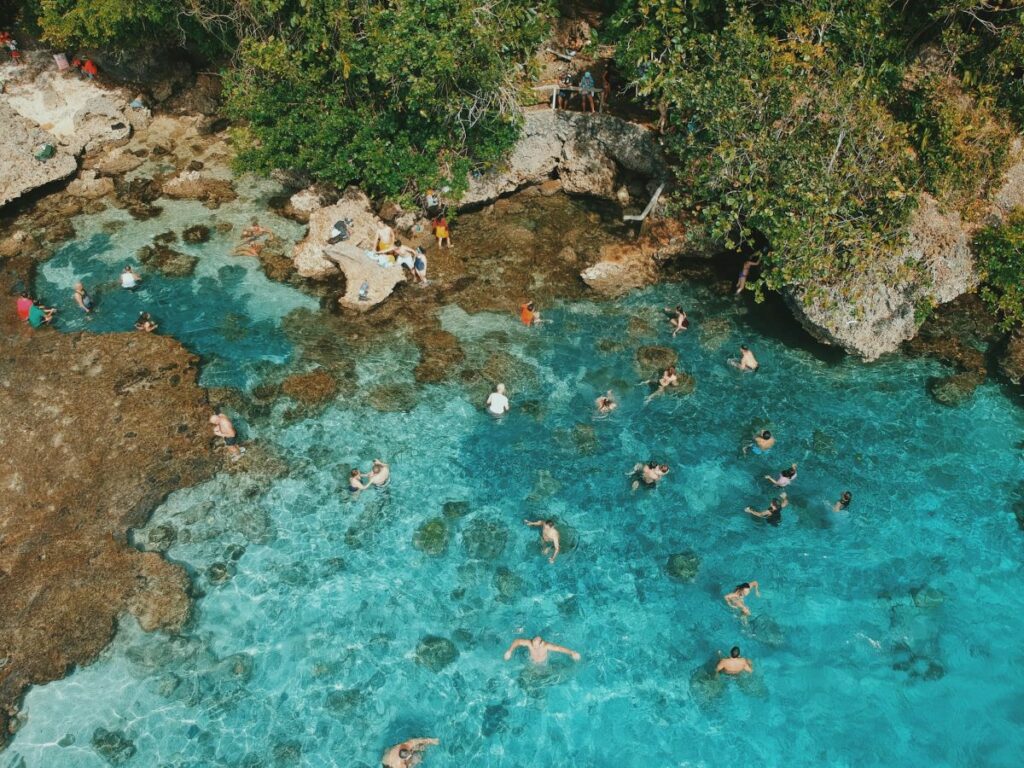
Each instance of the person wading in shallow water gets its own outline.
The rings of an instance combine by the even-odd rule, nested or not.
[[[549,563],[553,564],[560,552],[560,535],[553,520],[542,520],[532,521],[525,519],[523,521],[525,525],[533,527],[540,527],[541,540],[543,545],[542,554],[546,554],[551,551]],[[547,544],[551,545],[550,549]]]
[[[731,649],[729,658],[720,658],[715,670],[716,674],[722,673],[730,675],[738,675],[744,672],[749,673],[753,673],[752,662],[748,659],[741,656],[741,652],[739,646],[735,646]]]
[[[381,762],[382,768],[412,768],[422,762],[422,755],[428,746],[439,745],[439,740],[435,738],[414,738],[391,747],[382,755]]]
[[[237,434],[231,421],[222,411],[220,406],[215,406],[213,414],[209,417],[209,422],[213,427],[213,435],[223,438],[226,447],[233,460],[237,460],[245,449],[239,446],[238,441]]]
[[[562,653],[570,656],[573,660],[578,662],[581,658],[579,653],[568,648],[545,641],[539,635],[529,640],[521,638],[514,640],[504,654],[505,661],[510,661],[515,650],[521,647],[528,649],[532,663],[538,664],[546,662],[550,652]]]

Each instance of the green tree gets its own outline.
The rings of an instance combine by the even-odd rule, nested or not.
[[[980,231],[975,238],[974,247],[983,282],[980,294],[988,305],[1000,315],[1004,329],[1024,324],[1024,210],[1016,210],[1001,226],[990,226]]]

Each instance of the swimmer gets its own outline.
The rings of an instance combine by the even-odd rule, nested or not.
[[[833,512],[837,513],[846,510],[849,506],[852,500],[852,493],[849,491],[844,491],[838,501],[833,506]]]
[[[251,225],[242,231],[241,236],[242,240],[252,240],[271,233],[271,230],[263,227],[259,224],[257,219],[253,218],[251,221]]]
[[[541,323],[541,317],[540,312],[536,310],[534,302],[531,301],[520,305],[520,319],[523,324],[527,326],[537,325]]]
[[[741,371],[746,372],[754,372],[758,370],[759,364],[752,352],[746,345],[740,345],[740,356],[739,360],[733,359],[728,360],[729,364]]]
[[[131,265],[126,265],[120,276],[120,283],[122,288],[128,290],[135,290],[141,280],[141,276],[135,273]]]
[[[348,488],[351,493],[355,494],[370,487],[369,483],[363,483],[362,480],[363,475],[358,468],[353,468],[350,472],[348,482]]]
[[[743,452],[746,453],[748,449],[757,455],[763,455],[775,445],[776,439],[768,429],[758,433],[753,436],[753,442],[744,447]]]
[[[487,408],[490,414],[495,417],[502,416],[510,410],[510,406],[509,401],[505,393],[506,389],[504,383],[498,383],[493,391],[488,397],[486,401]]]
[[[616,409],[617,407],[617,402],[615,401],[611,389],[604,394],[605,395],[600,396],[594,401],[598,412],[601,414],[607,414]]]
[[[367,475],[369,484],[379,488],[386,486],[390,478],[390,466],[379,459],[374,459],[371,468],[370,473]]]
[[[505,661],[509,661],[517,648],[524,647],[528,649],[532,663],[538,664],[546,662],[550,651],[568,655],[577,663],[580,659],[580,654],[568,648],[545,641],[539,635],[529,640],[521,638],[514,640],[507,650],[504,655]]]
[[[758,581],[751,581],[738,584],[734,591],[724,595],[725,602],[732,608],[737,609],[741,612],[743,616],[750,616],[750,609],[745,605],[744,599],[750,592],[752,588],[758,598],[760,595]]]
[[[422,762],[422,755],[428,746],[434,746],[439,744],[439,740],[435,738],[416,738],[405,741],[390,748],[384,753],[381,759],[382,768],[412,768]]]
[[[136,330],[147,333],[151,333],[158,328],[158,324],[154,322],[148,312],[140,312],[134,326]]]
[[[673,338],[681,331],[686,331],[689,327],[689,321],[685,311],[678,305],[677,304],[674,310],[665,306],[664,311],[668,316],[668,321],[673,328]]]
[[[728,658],[721,657],[721,652],[719,652],[720,659],[715,670],[716,674],[723,673],[730,675],[738,675],[744,672],[751,673],[753,672],[751,661],[741,656],[740,648],[735,646],[730,649],[730,654]]]
[[[737,281],[737,286],[735,292],[737,295],[742,292],[746,284],[751,268],[760,265],[761,257],[760,253],[755,259],[745,260],[742,266],[740,274]]]
[[[528,526],[541,528],[542,554],[548,554],[549,550],[548,543],[553,548],[549,561],[552,565],[560,552],[560,535],[553,520],[542,520],[532,521],[525,519],[522,521]]]
[[[781,510],[788,506],[788,499],[787,494],[783,492],[780,497],[772,500],[768,509],[761,511],[756,510],[750,506],[746,507],[744,511],[751,515],[766,520],[770,525],[777,526],[782,522]]]
[[[768,475],[763,476],[777,487],[785,487],[792,483],[797,478],[797,464],[793,463],[790,468],[783,470],[776,479]]]
[[[238,441],[237,434],[230,419],[223,413],[220,406],[215,406],[212,414],[209,419],[209,423],[213,425],[213,435],[223,438],[226,447],[231,456],[235,462],[246,449],[238,445]]]
[[[631,487],[633,491],[636,491],[642,483],[649,488],[654,488],[661,479],[670,471],[668,465],[664,464],[659,464],[654,461],[650,461],[645,464],[641,463],[636,464],[628,476],[634,478]]]
[[[91,296],[87,293],[82,282],[76,282],[73,295],[76,303],[84,312],[91,313],[95,305],[94,301]]]
[[[663,393],[670,387],[678,386],[679,381],[678,374],[674,366],[671,365],[664,370],[657,382],[657,388],[644,399],[645,404],[655,397]],[[655,383],[655,379],[640,383],[651,385]]]

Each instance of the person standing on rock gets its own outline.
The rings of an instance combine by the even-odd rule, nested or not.
[[[524,524],[531,527],[540,527],[541,540],[542,544],[542,554],[547,554],[551,551],[549,563],[553,564],[560,552],[560,534],[552,519],[531,521],[524,518]],[[551,548],[547,547],[550,543]]]
[[[551,651],[568,655],[577,663],[580,659],[580,654],[568,648],[545,641],[539,635],[529,640],[522,638],[514,640],[504,654],[505,661],[511,660],[514,651],[521,647],[527,648],[532,662],[538,664],[546,662]]]
[[[432,226],[437,243],[438,250],[443,247],[451,249],[451,242],[449,225],[445,215],[441,212],[432,222]]]
[[[209,419],[209,423],[213,426],[213,432],[215,436],[223,438],[224,444],[233,460],[237,460],[244,451],[244,449],[238,445],[238,439],[236,431],[231,421],[222,411],[221,406],[215,406],[212,414]]]
[[[82,282],[76,282],[74,289],[74,299],[77,305],[87,314],[91,313],[95,305],[92,298],[85,289]]]
[[[426,273],[427,267],[427,258],[423,247],[417,247],[415,251],[415,255],[413,263],[413,274],[417,282],[421,285],[427,285]]]
[[[510,404],[506,393],[506,389],[504,383],[498,383],[493,392],[487,397],[486,404],[488,410],[492,416],[499,417],[507,413],[510,409]]]
[[[414,738],[393,746],[386,750],[381,759],[382,768],[412,768],[422,762],[422,756],[428,746],[434,746],[439,744],[439,740],[435,738]]]

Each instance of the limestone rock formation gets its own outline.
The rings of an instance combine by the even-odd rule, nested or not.
[[[798,285],[787,288],[783,293],[797,318],[809,332],[824,343],[837,345],[869,361],[894,350],[904,341],[914,336],[922,320],[919,310],[921,306],[946,303],[976,287],[978,279],[969,245],[969,233],[956,212],[943,212],[931,196],[923,195],[919,207],[909,224],[907,244],[902,250],[839,284]]]
[[[469,188],[459,203],[463,207],[481,204],[528,185],[542,183],[557,174],[565,191],[616,199],[622,178],[638,177],[656,186],[667,174],[663,155],[654,134],[646,129],[611,116],[544,110],[527,113],[522,135],[501,171],[470,179]]]
[[[96,199],[113,193],[115,186],[113,180],[108,177],[98,177],[95,170],[82,171],[79,177],[68,184],[67,191],[69,195],[90,199]]]
[[[185,171],[162,183],[162,192],[165,196],[178,199],[187,199],[200,200],[212,207],[217,207],[222,203],[236,199],[237,195],[229,180],[215,177],[196,171]]]
[[[76,171],[77,164],[75,156],[58,147],[54,156],[42,161],[34,156],[44,144],[57,145],[57,139],[50,133],[42,130],[30,121],[19,114],[5,102],[0,99],[0,155],[4,159],[0,166],[0,207],[31,190],[57,180],[68,177]]]
[[[154,553],[141,553],[127,542],[127,530],[141,526],[155,505],[171,491],[206,479],[217,465],[210,449],[205,393],[196,385],[198,360],[170,338],[146,334],[64,334],[48,329],[33,331],[5,316],[0,322],[0,410],[4,415],[4,429],[0,431],[0,480],[6,492],[0,510],[5,545],[0,550],[0,571],[4,576],[4,610],[0,615],[0,645],[9,661],[0,673],[0,734],[7,734],[8,720],[27,686],[60,678],[74,665],[90,663],[110,640],[120,614],[131,612],[145,629],[179,629],[189,613],[188,578],[183,569]]]

